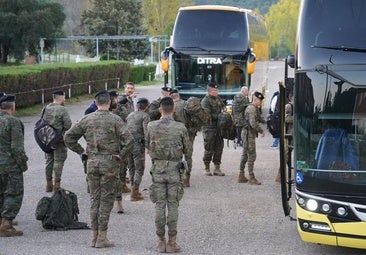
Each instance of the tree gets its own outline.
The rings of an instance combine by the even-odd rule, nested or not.
[[[268,30],[269,32],[269,36],[271,52],[271,56],[279,58],[281,57],[285,57],[295,51],[295,45],[297,24],[298,16],[299,12],[300,0],[280,0],[279,2],[271,7],[268,14],[265,16]]]
[[[65,17],[62,6],[57,3],[50,3],[45,1],[33,0],[18,0],[14,1],[4,0],[0,0],[0,47],[1,63],[7,63],[9,55],[13,55],[17,61],[21,61],[24,57],[26,50],[31,55],[37,55],[38,51],[40,38],[44,38],[51,39],[46,41],[46,49],[50,49],[52,46],[52,38],[53,39],[62,35],[62,28]]]
[[[83,11],[81,21],[84,28],[84,33],[87,35],[101,36],[102,35],[143,35],[144,31],[141,25],[141,12],[140,12],[142,3],[141,0],[92,0],[91,3],[92,4],[91,8]],[[108,41],[106,40],[99,43],[99,50],[103,56],[103,54],[107,54],[110,50],[115,52],[113,58],[131,60],[135,58],[144,58],[147,54],[149,49],[147,40],[140,40]],[[95,54],[95,43],[86,43],[87,50],[91,55]]]

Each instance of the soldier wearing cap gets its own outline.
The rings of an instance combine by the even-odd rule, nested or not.
[[[254,92],[252,103],[248,105],[244,113],[245,123],[243,127],[241,136],[243,141],[243,148],[241,157],[239,173],[238,180],[239,183],[244,183],[249,182],[249,184],[258,185],[262,184],[255,178],[254,171],[254,163],[256,159],[256,138],[259,132],[263,138],[265,134],[263,130],[260,125],[260,123],[265,123],[265,121],[260,114],[259,108],[261,107],[262,101],[264,98],[263,94],[259,92]],[[244,171],[246,163],[248,164],[249,181],[245,176]]]
[[[76,123],[65,135],[65,143],[71,150],[79,154],[88,156],[87,167],[87,174],[90,190],[91,206],[90,210],[91,224],[93,235],[91,246],[98,248],[114,246],[113,242],[107,239],[107,232],[110,214],[116,196],[117,188],[117,182],[119,178],[119,167],[121,159],[127,151],[131,150],[133,138],[127,127],[126,123],[119,117],[109,111],[110,103],[110,94],[106,91],[97,92],[96,99],[96,103],[98,110],[93,113],[86,115]],[[85,150],[77,141],[83,136],[87,144]]]
[[[215,167],[213,175],[220,176],[226,175],[221,171],[220,167],[221,161],[224,145],[224,140],[221,135],[217,126],[218,122],[218,116],[225,108],[225,104],[221,99],[218,94],[218,84],[214,82],[210,82],[207,86],[207,95],[203,98],[201,102],[201,106],[210,117],[210,121],[202,126],[202,131],[204,142],[204,153],[203,160],[205,167],[204,171],[206,176],[212,176],[212,173],[210,171],[210,162],[212,161]]]
[[[172,88],[168,87],[162,87],[161,90],[161,96],[157,99],[151,102],[150,106],[149,104],[148,112],[151,120],[156,120],[160,119],[161,115],[161,114],[159,111],[159,106],[161,99],[166,97],[170,97],[170,93],[172,90]]]
[[[15,109],[15,95],[4,95],[4,92],[0,100],[0,121],[1,125],[0,132],[0,210],[0,218],[1,222],[0,227],[0,237],[22,236],[24,232],[16,230],[13,226],[13,220],[17,215],[21,207],[24,193],[24,185],[23,172],[27,170],[27,164],[28,158],[26,155],[24,147],[24,126],[20,119],[13,116]]]
[[[67,157],[67,149],[64,143],[63,139],[61,139],[57,147],[54,151],[50,153],[46,153],[46,161],[45,172],[47,185],[46,186],[46,192],[56,191],[60,189],[61,181],[61,177],[65,161]],[[65,98],[65,93],[61,90],[57,90],[52,93],[53,98],[53,102],[45,106],[43,118],[52,126],[56,129],[65,132],[71,127],[72,123],[69,114],[64,106]],[[54,176],[54,184],[53,181],[53,174]]]
[[[149,102],[146,98],[138,98],[136,106],[138,110],[133,112],[128,115],[127,120],[127,126],[134,138],[134,144],[132,152],[132,162],[129,162],[129,173],[131,186],[132,190],[131,195],[131,201],[138,201],[144,199],[139,190],[141,182],[145,167],[145,137],[147,130],[147,125],[150,120],[150,116],[146,112],[148,108]]]
[[[182,163],[183,154],[186,160],[192,157],[192,149],[187,130],[183,123],[176,122],[173,118],[174,110],[174,103],[171,97],[166,97],[161,99],[159,109],[162,115],[159,120],[149,122],[147,129],[146,142],[146,147],[152,160],[152,166],[150,171],[152,178],[152,183],[150,187],[150,197],[155,206],[155,219],[156,233],[159,238],[159,241],[156,250],[161,253],[172,253],[177,252],[181,249],[176,242],[177,234],[178,210],[179,202],[183,195],[184,191],[182,185],[183,170]],[[165,237],[165,226],[167,226],[169,239],[167,243]]]

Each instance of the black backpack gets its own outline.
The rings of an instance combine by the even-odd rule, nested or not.
[[[40,119],[35,123],[34,132],[34,136],[37,143],[42,150],[46,153],[50,153],[56,149],[58,144],[62,137],[62,130],[57,130],[53,127],[43,118],[45,111],[46,107],[44,107],[42,111],[42,114]]]
[[[42,221],[42,225],[44,229],[58,230],[79,229],[89,229],[86,223],[80,222],[78,220],[79,209],[77,199],[77,195],[70,191],[62,189],[58,189],[51,197],[44,197],[38,202],[35,213],[36,219]]]

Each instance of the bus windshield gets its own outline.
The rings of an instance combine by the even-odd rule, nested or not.
[[[297,174],[296,178],[297,186],[300,190],[309,190],[313,192],[356,195],[357,194],[366,194],[366,65],[348,64],[350,65],[329,65],[315,66],[312,71],[300,72],[297,78],[301,85],[295,88],[297,94],[302,96],[297,99],[296,104],[295,129],[296,127],[295,137],[296,143],[295,156],[297,168]]]
[[[244,12],[236,12],[220,10],[191,10],[187,11],[179,11],[173,33],[173,39],[172,46],[178,51],[190,49],[193,50],[203,50],[198,47],[204,45],[204,51],[211,51],[240,52],[243,54],[243,49],[248,49],[248,33],[246,23],[246,17]]]

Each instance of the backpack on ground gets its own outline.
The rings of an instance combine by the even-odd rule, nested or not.
[[[209,116],[204,110],[201,105],[201,101],[199,98],[195,97],[191,97],[187,99],[187,100],[184,107],[184,110],[186,122],[186,126],[189,128],[193,128],[197,130],[201,129],[202,125],[206,124],[209,120]]]
[[[56,149],[59,142],[62,137],[62,130],[57,130],[52,126],[43,117],[45,112],[46,106],[44,109],[43,107],[41,118],[35,123],[34,132],[34,136],[37,143],[42,150],[46,153],[50,153]]]
[[[272,103],[273,98],[277,97],[276,102],[275,108],[273,111],[270,106],[269,115],[267,119],[267,128],[272,136],[274,137],[272,138],[280,138],[280,99],[278,91],[277,93],[276,91],[272,97],[271,102]]]
[[[41,220],[44,229],[58,230],[79,229],[89,229],[86,223],[80,222],[78,220],[79,209],[77,199],[77,195],[71,191],[60,189],[53,194],[52,197],[43,197],[38,203],[36,209],[35,215],[37,220]]]
[[[229,113],[225,112],[221,112],[218,116],[218,124],[217,124],[220,131],[221,136],[225,139],[231,140],[235,140],[236,136],[236,127],[234,121],[232,117]]]

